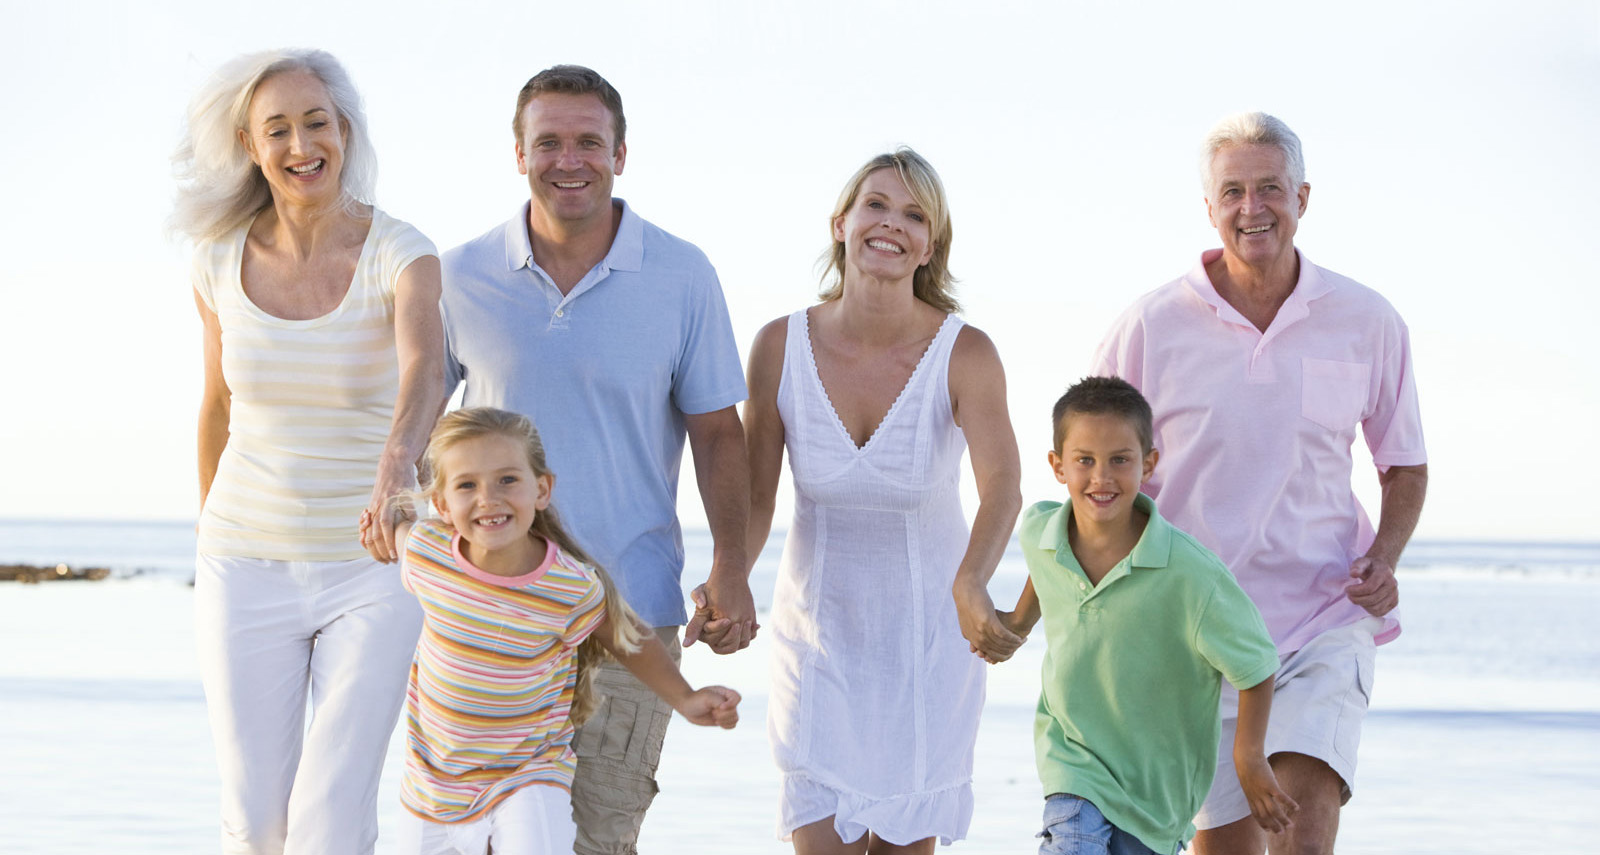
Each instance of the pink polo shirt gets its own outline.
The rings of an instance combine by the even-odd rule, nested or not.
[[[1367,613],[1345,596],[1351,562],[1366,553],[1374,530],[1351,488],[1352,448],[1358,425],[1378,468],[1424,464],[1426,459],[1407,328],[1394,308],[1376,292],[1300,257],[1300,280],[1264,334],[1219,296],[1204,269],[1222,250],[1209,250],[1190,273],[1142,297],[1113,324],[1095,356],[1094,373],[1122,377],[1140,389],[1153,407],[1159,462],[1145,492],[1158,499],[1161,514],[1219,555],[1258,607],[1281,654],[1291,653],[1322,632],[1359,621]],[[1387,615],[1377,643],[1391,641],[1400,630],[1398,610]]]

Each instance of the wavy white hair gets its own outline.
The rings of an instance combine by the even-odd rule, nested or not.
[[[169,228],[198,241],[216,238],[241,225],[272,202],[267,181],[238,138],[238,132],[247,128],[249,105],[258,86],[270,76],[296,70],[308,70],[325,85],[346,132],[340,183],[348,206],[372,202],[376,182],[377,166],[360,97],[345,69],[330,53],[314,49],[285,49],[243,55],[218,68],[190,104],[184,136],[172,159],[179,189]]]
[[[1286,124],[1279,119],[1263,112],[1242,112],[1225,117],[1215,124],[1206,136],[1201,152],[1200,169],[1204,192],[1209,199],[1215,187],[1215,178],[1213,169],[1215,156],[1221,149],[1237,145],[1263,145],[1276,147],[1282,152],[1288,173],[1287,178],[1292,190],[1297,190],[1305,181],[1305,168],[1300,139]]]

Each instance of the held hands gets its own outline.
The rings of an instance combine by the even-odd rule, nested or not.
[[[1371,555],[1356,559],[1351,566],[1350,575],[1354,581],[1346,587],[1345,592],[1348,599],[1374,616],[1383,617],[1399,605],[1398,584],[1393,568],[1389,562]]]
[[[706,582],[693,589],[690,595],[696,609],[685,629],[683,645],[686,649],[699,640],[718,654],[726,655],[743,649],[749,645],[759,630],[753,596],[746,581],[742,579],[727,580],[714,572]]]
[[[953,589],[962,634],[969,642],[970,649],[987,663],[995,664],[1008,660],[1025,641],[1004,622],[983,585],[958,579]]]
[[[1257,754],[1241,764],[1236,756],[1235,766],[1242,788],[1250,805],[1251,815],[1262,829],[1274,834],[1284,832],[1292,823],[1292,818],[1298,809],[1298,804],[1281,790],[1269,763],[1264,756]]]
[[[1002,625],[1025,642],[1030,634],[1033,624],[1027,621],[1020,611],[1001,611],[997,609],[996,614]]]
[[[1032,628],[1019,613],[1014,611],[1010,612],[995,609],[995,615],[1003,626],[1021,639],[1024,644]],[[969,643],[969,649],[988,664],[999,664],[1002,660],[994,659],[979,650],[977,646]]]
[[[386,459],[380,463],[368,508],[362,514],[361,544],[373,559],[383,563],[391,563],[398,559],[401,547],[396,542],[396,528],[399,523],[415,519],[408,502],[392,501],[393,497],[415,487],[415,468],[413,464],[392,464]]]
[[[716,726],[726,729],[732,729],[737,723],[739,718],[737,706],[742,697],[735,691],[724,686],[708,686],[693,692],[676,707],[677,711],[693,724],[704,726]]]
[[[359,544],[371,554],[380,540],[379,528],[375,523],[371,509],[364,509],[359,519]],[[398,560],[404,538],[409,532],[409,526],[415,519],[401,510],[391,512],[395,521],[394,534],[396,542],[396,560]]]

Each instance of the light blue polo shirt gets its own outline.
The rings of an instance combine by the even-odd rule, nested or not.
[[[534,261],[527,229],[528,203],[510,221],[444,254],[442,307],[447,345],[447,389],[465,383],[463,406],[492,406],[527,414],[539,429],[556,482],[553,499],[567,528],[616,581],[626,600],[653,626],[681,625],[687,620],[680,585],[684,554],[675,505],[686,433],[684,415],[717,411],[745,400],[746,388],[728,311],[714,268],[698,248],[642,220],[620,199],[622,220],[608,255],[565,296]]]

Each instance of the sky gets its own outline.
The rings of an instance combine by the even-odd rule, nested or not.
[[[1059,497],[1045,462],[1051,402],[1083,373],[1110,321],[1138,296],[1184,273],[1220,239],[1207,223],[1196,165],[1200,137],[1223,114],[1257,108],[1281,117],[1302,137],[1312,194],[1296,240],[1308,258],[1382,292],[1409,322],[1431,462],[1421,538],[1596,539],[1600,353],[1593,334],[1600,266],[1600,2],[1356,2],[1273,6],[1206,2],[1105,2],[503,3],[328,2],[309,9],[185,0],[40,4],[0,0],[8,25],[0,38],[0,155],[9,165],[0,212],[0,446],[8,451],[0,518],[193,518],[196,508],[194,428],[201,383],[201,333],[188,281],[187,247],[163,231],[175,194],[170,162],[188,101],[210,71],[239,53],[285,46],[320,46],[342,59],[364,96],[381,167],[377,203],[449,249],[511,217],[528,191],[514,164],[510,123],[518,88],[533,72],[563,61],[593,66],[621,90],[628,119],[628,162],[615,190],[643,216],[703,248],[718,269],[743,354],[760,324],[813,302],[831,207],[846,178],[870,156],[903,143],[919,149],[944,176],[955,226],[951,258],[967,320],[995,338],[1008,373],[1010,408],[1023,455],[1025,499]],[[1357,491],[1375,513],[1375,481],[1357,442]],[[681,505],[686,523],[703,519],[687,468]]]

